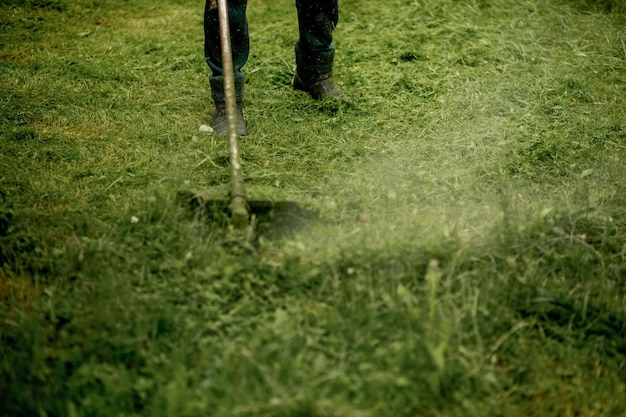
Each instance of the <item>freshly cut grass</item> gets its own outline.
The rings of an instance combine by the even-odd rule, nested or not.
[[[626,292],[626,95],[626,7],[621,1],[399,1],[347,0],[341,3],[341,21],[335,33],[337,82],[351,96],[351,103],[318,103],[291,88],[297,25],[291,1],[261,0],[249,4],[252,49],[247,71],[245,112],[252,135],[242,139],[245,180],[251,194],[299,202],[309,213],[288,230],[260,235],[256,250],[229,245],[224,219],[191,208],[179,197],[190,190],[223,191],[229,182],[226,142],[197,129],[210,118],[208,69],[202,58],[202,5],[183,2],[30,0],[0,4],[0,404],[0,415],[97,416],[417,416],[620,416],[625,414]]]

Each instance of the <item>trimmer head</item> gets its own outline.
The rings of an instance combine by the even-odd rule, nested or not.
[[[249,215],[248,222],[253,233],[253,241],[261,237],[268,239],[275,239],[287,237],[301,229],[305,226],[317,222],[319,215],[313,208],[304,209],[302,205],[294,201],[265,199],[253,199],[247,199],[246,205]],[[225,228],[232,224],[232,214],[230,204],[222,192],[220,199],[220,194],[214,190],[206,191],[179,191],[179,197],[183,203],[200,214],[207,221],[214,224],[218,227]]]

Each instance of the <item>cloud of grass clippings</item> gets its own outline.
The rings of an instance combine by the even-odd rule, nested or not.
[[[354,239],[366,239],[370,246],[386,245],[391,242],[439,240],[443,238],[459,238],[464,242],[484,234],[500,220],[502,211],[501,200],[498,190],[483,186],[476,166],[477,160],[487,157],[484,153],[497,152],[493,147],[485,150],[486,132],[461,133],[432,131],[406,138],[399,143],[384,145],[377,156],[357,167],[354,171],[336,176],[327,185],[326,199],[321,212],[331,220],[324,227],[329,239],[340,246]]]
[[[476,87],[469,83],[457,93],[442,97],[437,105],[439,113],[451,115],[451,120],[445,122],[440,118],[427,119],[418,127],[398,121],[388,130],[362,139],[371,152],[348,169],[327,172],[326,183],[318,192],[322,197],[317,200],[323,222],[298,235],[298,239],[307,249],[319,246],[323,248],[366,244],[370,248],[383,248],[395,245],[433,243],[448,239],[471,245],[494,237],[493,231],[512,219],[520,227],[540,221],[548,214],[566,210],[594,210],[602,213],[604,202],[618,200],[619,187],[610,177],[617,174],[607,154],[590,142],[573,150],[570,138],[577,133],[583,138],[590,136],[584,123],[573,126],[552,126],[542,113],[532,113],[536,103],[520,105],[518,98],[496,83],[475,96],[468,106],[467,93]],[[579,108],[567,109],[577,116]]]

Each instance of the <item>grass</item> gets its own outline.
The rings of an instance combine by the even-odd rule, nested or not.
[[[175,0],[154,4],[143,1],[8,0],[0,3],[0,396],[0,414],[11,416],[492,416],[625,416],[626,290],[626,69],[625,4],[619,0],[466,1],[343,1],[336,35],[336,79],[352,99],[350,104],[317,103],[290,88],[297,25],[291,1],[261,0],[249,4],[252,53],[248,63],[245,110],[251,133],[241,144],[249,192],[296,201],[315,214],[283,236],[263,235],[257,252],[225,246],[225,224],[181,203],[180,191],[224,188],[229,178],[225,142],[197,129],[209,120],[208,69],[202,58],[202,5]]]

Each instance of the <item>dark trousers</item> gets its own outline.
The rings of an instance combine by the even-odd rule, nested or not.
[[[295,45],[296,63],[299,70],[316,73],[326,73],[331,71],[333,66],[334,48],[332,41],[332,33],[338,22],[338,0],[296,0],[299,30],[299,38]],[[238,73],[248,60],[250,44],[246,14],[247,0],[228,0],[229,20],[234,71]],[[218,15],[216,7],[212,10],[210,6],[211,0],[206,0],[204,19],[205,43],[204,48],[205,58],[212,71],[213,76],[223,76],[222,70]]]

